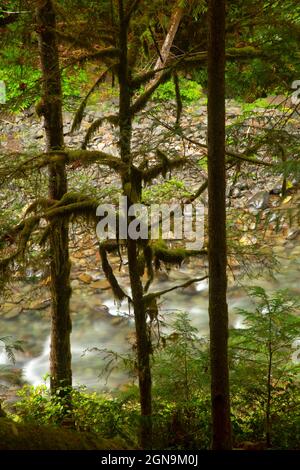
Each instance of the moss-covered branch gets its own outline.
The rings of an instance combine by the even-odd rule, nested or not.
[[[89,98],[95,91],[107,76],[109,72],[110,68],[108,68],[103,72],[101,74],[93,85],[88,92],[82,101],[74,117],[71,129],[71,133],[79,129],[82,121],[84,112]]]
[[[179,265],[187,258],[192,256],[207,255],[207,250],[204,248],[200,250],[188,250],[184,248],[169,248],[163,241],[159,240],[159,241],[153,243],[151,246],[155,263],[157,266],[161,261],[168,264],[172,264]]]
[[[96,163],[100,165],[106,166],[120,173],[126,170],[126,166],[120,159],[102,151],[92,150],[66,150],[56,151],[33,155],[31,154],[15,153],[7,155],[6,160],[6,166],[0,166],[0,181],[4,184],[6,183],[8,178],[13,179],[25,178],[35,170],[40,170],[46,167],[50,164],[58,164],[63,163],[67,165],[71,165],[75,162],[80,162],[83,166]],[[7,166],[7,158],[11,159],[11,164]]]
[[[75,218],[80,217],[97,222],[96,210],[100,202],[95,199],[92,199],[78,193],[66,193],[60,201],[56,201],[45,199],[40,199],[34,202],[27,210],[26,215],[41,209],[42,211],[24,219],[18,224],[3,234],[0,241],[8,239],[12,242],[17,245],[16,250],[7,256],[4,255],[0,260],[0,270],[6,269],[15,259],[23,257],[27,247],[28,242],[33,232],[38,226],[42,219],[51,222],[54,218],[63,217],[71,217]],[[44,243],[47,232],[47,226],[44,232],[41,239]]]
[[[109,263],[107,253],[113,250],[119,250],[118,242],[105,241],[99,244],[99,250],[102,266],[103,271],[112,289],[115,298],[119,301],[121,301],[127,298],[131,301],[130,297],[128,296],[120,286]]]
[[[156,177],[160,175],[166,176],[167,172],[173,169],[182,167],[183,165],[187,163],[187,159],[182,157],[177,157],[173,159],[169,159],[165,153],[158,148],[156,152],[158,159],[162,162],[142,172],[142,178],[145,183],[149,182]]]
[[[9,271],[14,262],[18,259],[23,257],[27,247],[27,245],[32,234],[38,225],[39,221],[39,217],[34,216],[27,219],[20,224],[15,229],[13,233],[14,237],[18,238],[16,250],[9,254],[5,255],[0,258],[0,286],[3,287],[4,283],[9,281],[10,276]]]
[[[118,49],[114,47],[108,47],[91,53],[83,54],[77,58],[72,60],[70,64],[68,65],[82,64],[86,62],[91,61],[89,62],[103,60],[109,58],[117,58],[119,55],[119,49]]]
[[[118,125],[118,115],[108,115],[95,120],[91,125],[88,130],[84,138],[84,140],[82,144],[82,149],[86,149],[87,146],[94,134],[95,134],[105,121],[109,122],[114,125]]]
[[[101,151],[91,150],[76,150],[72,151],[68,151],[63,154],[66,156],[66,163],[69,164],[73,163],[78,160],[83,165],[87,165],[95,163],[105,166],[115,170],[120,173],[126,170],[126,166],[120,159],[109,154]]]
[[[256,48],[252,46],[246,46],[239,48],[227,48],[226,52],[226,56],[227,60],[231,61],[244,59],[247,60],[254,58],[261,57],[265,57],[264,52],[260,48]],[[207,51],[200,51],[202,52],[191,53],[187,54],[179,59],[178,59],[178,64],[177,68],[181,68],[189,64],[193,64],[206,63],[208,55]]]
[[[165,82],[170,78],[171,74],[171,71],[172,70],[168,69],[161,73],[161,74],[159,78],[141,95],[137,98],[135,102],[131,105],[130,110],[132,118],[133,117],[139,112],[144,109],[153,94],[159,86],[161,84]]]

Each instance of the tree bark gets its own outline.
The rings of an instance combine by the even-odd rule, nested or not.
[[[212,422],[213,433],[212,438],[212,448],[216,450],[226,450],[231,449],[230,399],[229,390],[228,350],[228,310],[226,297],[227,287],[227,277],[226,273],[227,259],[226,232],[226,199],[225,195],[226,183],[225,160],[225,0],[209,0],[209,20],[208,81],[208,159],[209,231],[209,305],[210,339],[211,388]]]
[[[165,65],[170,53],[171,48],[182,18],[184,9],[181,7],[177,7],[174,11],[171,17],[170,22],[169,29],[162,47],[160,53],[160,55],[155,65],[154,70],[157,70],[161,68]]]
[[[161,49],[158,58],[154,67],[154,70],[158,70],[165,67],[169,57],[171,48],[172,46],[182,18],[184,10],[182,7],[176,7],[171,17],[170,22],[169,29]],[[159,81],[164,71],[161,71],[156,74],[154,79],[148,84],[147,89],[150,89],[153,85]]]
[[[151,375],[150,359],[151,347],[147,323],[146,310],[143,300],[143,287],[139,272],[137,260],[138,250],[138,244],[136,240],[132,240],[128,237],[127,245],[128,265],[135,321],[137,352],[137,362],[139,386],[141,415],[140,430],[140,446],[145,449],[151,449],[152,445],[152,398]],[[123,173],[122,182],[124,193],[127,197],[128,201],[128,210],[132,204],[137,202],[136,197],[140,200],[141,194],[140,181],[136,174],[133,170],[131,150],[132,120],[130,109],[131,103],[131,92],[129,83],[128,50],[128,25],[125,16],[123,0],[119,0],[119,18],[120,24],[119,39],[120,57],[119,72],[118,70],[120,91],[119,112],[120,147],[121,159],[127,166],[127,171]]]
[[[268,335],[268,362],[267,385],[267,391],[266,414],[266,443],[267,447],[271,447],[271,411],[272,389],[272,379],[273,357],[272,331],[272,321],[271,312],[268,307],[269,322]]]
[[[69,304],[71,295],[70,278],[69,242],[68,237],[68,220],[56,219],[51,223],[50,238],[49,236],[50,248],[51,294],[51,337],[50,360],[50,384],[52,393],[56,393],[57,389],[61,387],[72,387],[71,355],[70,336],[72,330]],[[41,107],[44,118],[44,123],[47,145],[47,151],[60,150],[64,147],[62,108],[61,76],[59,65],[59,57],[55,31],[56,27],[56,17],[52,0],[39,0],[37,11],[37,29],[39,37],[39,47],[42,75],[42,98]],[[67,191],[67,181],[65,165],[61,162],[49,164],[49,198],[59,200]]]

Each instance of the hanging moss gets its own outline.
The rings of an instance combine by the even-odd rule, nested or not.
[[[153,322],[158,320],[158,315],[159,311],[158,310],[157,299],[156,297],[152,297],[148,300],[150,301],[147,303],[146,311],[150,319],[150,322],[153,323]]]
[[[97,223],[96,212],[99,202],[96,200],[86,198],[83,194],[70,192],[65,194],[60,201],[56,201],[49,199],[40,199],[36,201],[28,208],[27,212],[31,212],[36,210],[40,207],[46,209],[43,213],[38,214],[25,218],[21,223],[14,227],[8,232],[3,235],[2,240],[9,234],[10,238],[16,244],[16,248],[14,252],[6,256],[2,256],[0,260],[0,279],[1,289],[8,282],[11,275],[10,269],[17,258],[22,261],[30,238],[35,229],[38,227],[39,223],[42,218],[51,222],[44,230],[39,242],[41,246],[48,240],[51,231],[52,221],[56,218],[64,219],[69,216],[75,218],[82,217],[87,223]]]
[[[38,224],[38,222],[35,217],[31,218],[30,218],[25,221],[24,227],[19,236],[19,250],[20,254],[24,254],[27,244],[32,233]]]
[[[28,207],[25,213],[25,217],[26,216],[33,212],[37,212],[39,208],[40,209],[45,210],[49,208],[55,204],[57,202],[56,201],[51,199],[45,198],[38,198]]]
[[[152,282],[154,277],[153,264],[153,252],[151,247],[148,243],[147,246],[144,247],[144,256],[147,272],[148,279],[144,289],[145,291],[146,292],[147,292]]]
[[[113,124],[113,125],[117,125],[118,121],[118,116],[114,115],[108,115],[110,116],[105,116],[95,120],[91,125],[88,130],[85,136],[84,140],[82,144],[82,149],[85,150],[90,141],[93,136],[101,126],[102,126],[103,122],[107,121]]]
[[[49,238],[51,230],[51,225],[49,224],[44,230],[40,238],[39,243],[39,244],[41,247],[45,245],[45,244]]]
[[[141,278],[144,274],[145,270],[145,260],[144,253],[142,252],[140,252],[137,260],[138,270],[139,275]]]
[[[102,268],[105,275],[112,289],[114,296],[117,300],[121,301],[125,298],[128,297],[120,286],[116,278],[110,265],[108,260],[107,253],[110,250],[112,250],[113,246],[116,251],[117,247],[117,243],[106,241],[99,244],[99,251],[102,264]]]

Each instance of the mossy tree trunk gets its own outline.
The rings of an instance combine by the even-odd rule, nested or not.
[[[128,236],[127,248],[129,273],[135,321],[137,350],[137,360],[141,414],[140,437],[140,444],[142,448],[152,448],[152,408],[151,375],[150,359],[151,353],[151,344],[147,322],[147,315],[145,306],[143,300],[143,287],[139,272],[137,257],[138,257],[138,242],[132,239]],[[131,145],[132,127],[132,119],[130,110],[131,100],[131,91],[129,82],[130,74],[128,63],[128,33],[129,19],[126,17],[123,0],[119,0],[119,17],[120,25],[119,36],[120,58],[118,74],[120,91],[119,112],[120,140],[120,151],[122,161],[127,164],[127,170],[123,175],[122,182],[124,193],[128,199],[128,210],[131,204],[139,202],[141,197],[141,188],[140,181],[132,165]]]
[[[212,440],[212,448],[216,450],[226,450],[231,449],[230,399],[229,390],[228,351],[228,310],[226,297],[227,289],[227,276],[226,272],[227,262],[226,231],[226,199],[225,195],[226,185],[225,158],[225,0],[209,0],[209,41],[208,64],[208,184],[209,206],[209,303],[210,337],[211,390],[213,435]]]
[[[49,236],[50,248],[51,292],[51,330],[50,377],[51,390],[54,394],[59,387],[71,387],[72,382],[70,335],[71,331],[70,302],[71,291],[70,282],[70,270],[68,230],[68,219],[56,219],[51,222],[50,238]],[[39,47],[42,75],[42,97],[41,108],[43,116],[47,143],[47,151],[60,150],[64,145],[63,128],[61,78],[59,63],[59,57],[56,39],[56,17],[53,2],[49,0],[39,0],[37,10],[37,30],[39,37]],[[64,162],[49,164],[49,197],[59,201],[67,191],[67,182],[66,171]]]

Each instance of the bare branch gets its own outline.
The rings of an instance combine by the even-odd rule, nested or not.
[[[204,280],[208,278],[207,274],[206,276],[205,276],[201,278],[195,278],[188,281],[182,284],[157,292],[150,293],[144,296],[143,298],[146,305],[149,304],[152,300],[177,289],[184,288],[188,287],[194,283],[203,281]]]

